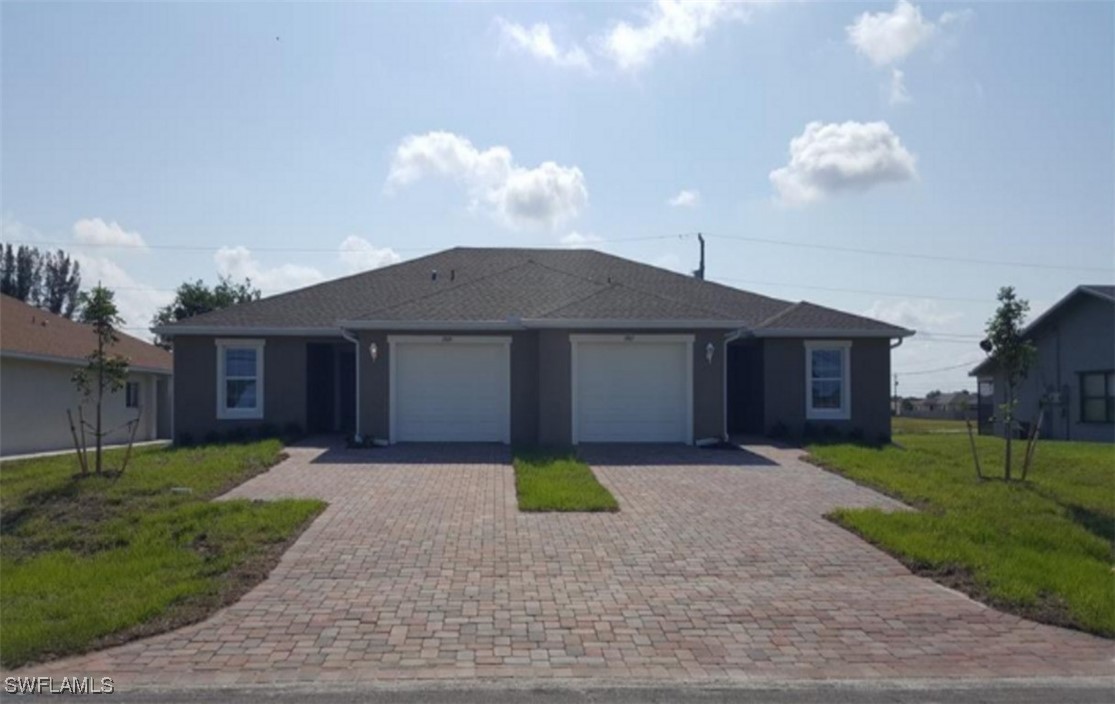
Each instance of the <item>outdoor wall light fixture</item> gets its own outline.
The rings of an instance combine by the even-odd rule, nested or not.
[[[711,364],[714,356],[715,350],[714,344],[710,342],[706,345],[705,352],[706,359],[707,363]]]
[[[369,351],[371,359],[372,359],[373,363],[377,360],[378,356],[378,348],[375,342],[369,344]]]

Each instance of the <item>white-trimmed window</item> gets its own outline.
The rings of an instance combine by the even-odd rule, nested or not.
[[[259,419],[263,417],[264,387],[263,369],[264,341],[259,340],[218,339],[216,343],[217,349],[217,417],[221,419]]]
[[[850,362],[851,341],[829,341],[805,341],[806,355],[806,419],[846,420],[850,418],[851,398]]]

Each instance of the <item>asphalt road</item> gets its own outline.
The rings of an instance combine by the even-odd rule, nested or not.
[[[457,686],[359,687],[350,688],[322,687],[222,689],[148,690],[114,694],[112,700],[122,702],[156,702],[160,704],[194,704],[213,701],[228,704],[291,704],[309,702],[317,704],[509,704],[529,701],[544,704],[688,704],[756,703],[771,704],[1110,704],[1115,700],[1115,680],[1088,680],[985,681],[968,683],[942,682],[884,682],[803,684],[799,683],[776,684],[764,683],[753,686],[604,686],[552,685],[497,687],[481,685]]]

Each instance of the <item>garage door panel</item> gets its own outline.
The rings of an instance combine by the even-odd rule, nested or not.
[[[505,442],[509,441],[509,351],[506,343],[401,342],[395,345],[394,354],[395,363],[393,403],[394,441],[474,441]]]
[[[578,341],[577,369],[574,382],[578,398],[575,422],[578,442],[687,442],[689,438],[690,398],[688,365],[690,361],[688,343],[675,341],[663,342],[640,341],[596,342]]]

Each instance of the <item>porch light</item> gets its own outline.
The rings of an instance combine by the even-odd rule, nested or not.
[[[374,364],[377,359],[378,355],[378,348],[376,343],[372,342],[369,346],[369,350],[370,356]]]
[[[705,350],[705,354],[707,363],[711,364],[714,356],[715,351],[715,347],[713,343],[709,342],[706,346]]]

